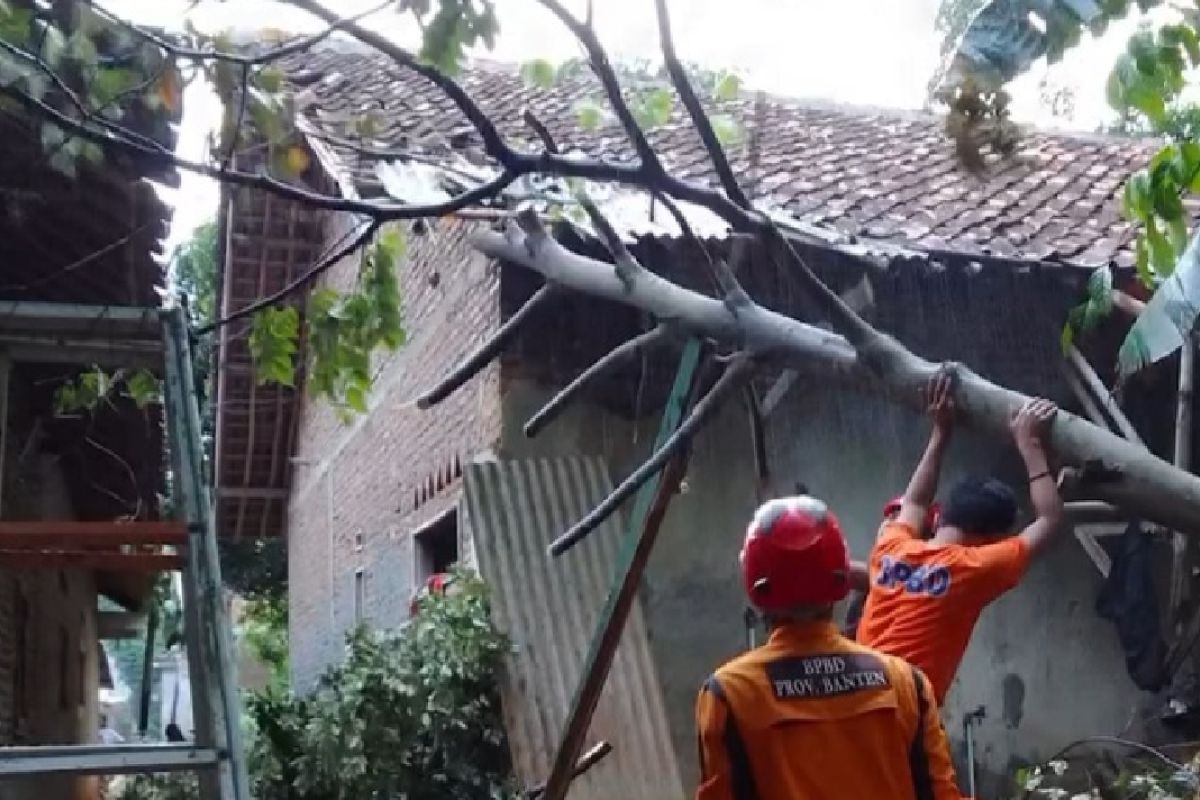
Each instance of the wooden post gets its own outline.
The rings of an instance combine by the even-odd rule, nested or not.
[[[563,800],[570,786],[595,709],[611,668],[622,633],[635,600],[639,584],[669,504],[685,473],[686,447],[668,461],[661,474],[644,484],[637,494],[630,527],[621,551],[614,581],[584,662],[584,671],[574,695],[541,800]],[[655,447],[659,448],[670,438],[682,420],[688,398],[692,393],[702,347],[696,339],[689,339],[681,356],[673,388],[668,398]]]

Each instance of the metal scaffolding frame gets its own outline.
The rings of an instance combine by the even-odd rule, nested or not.
[[[0,778],[56,773],[115,774],[197,771],[204,800],[250,800],[240,721],[240,710],[230,625],[223,600],[212,499],[203,477],[201,428],[186,321],[182,310],[0,301],[0,443],[7,427],[8,380],[11,363],[20,361],[157,367],[164,376],[163,401],[177,523],[0,522],[0,565],[19,564],[25,567],[59,566],[66,563],[92,568],[162,571],[180,569],[184,591],[185,637],[196,720],[196,743],[0,747]],[[134,552],[120,548],[131,545],[175,545],[179,554]]]

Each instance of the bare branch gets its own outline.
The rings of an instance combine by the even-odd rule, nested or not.
[[[648,177],[665,174],[658,156],[635,118],[621,91],[619,80],[603,47],[590,24],[577,18],[567,10],[559,0],[537,0],[563,23],[581,43],[588,55],[591,67],[601,83],[609,103],[622,127],[633,144],[640,161],[640,167]]]
[[[66,133],[95,143],[107,148],[117,147],[137,154],[149,165],[178,168],[230,184],[258,189],[320,209],[358,213],[380,220],[412,219],[445,216],[497,196],[515,180],[517,173],[507,170],[492,180],[443,202],[423,205],[411,205],[369,202],[331,196],[280,181],[265,174],[254,174],[192,161],[179,157],[161,144],[143,145],[121,138],[110,130],[99,130],[85,123],[73,119],[43,102],[10,85],[0,87],[0,94],[15,100],[27,110],[55,124]]]
[[[812,300],[827,317],[834,328],[877,367],[881,367],[883,351],[894,351],[899,346],[868,323],[840,296],[821,281],[785,235],[774,224],[768,224],[766,228],[768,247],[776,264],[790,274],[797,275]]]
[[[751,299],[737,279],[734,271],[724,259],[718,258],[715,261],[716,273],[720,282],[724,300],[732,312],[736,315],[741,308],[746,308],[752,304]],[[732,251],[731,256],[733,263],[739,267],[748,264],[752,257],[752,243],[744,236],[734,236],[732,240]]]
[[[276,292],[225,317],[197,328],[194,334],[201,335],[209,333],[223,326],[248,317],[285,299],[294,292],[308,285],[333,266],[369,242],[382,226],[382,221],[372,220],[361,232],[344,245],[324,257],[298,277]]]
[[[764,413],[756,391],[752,383],[747,383],[744,393],[747,408],[753,460],[755,465],[756,491],[757,501],[761,503],[767,501],[770,490],[769,456],[767,452]]]
[[[481,136],[485,152],[510,170],[515,164],[514,160],[515,152],[505,144],[493,121],[456,81],[379,34],[362,27],[355,22],[341,19],[336,12],[323,6],[316,0],[285,0],[288,4],[307,11],[330,25],[336,24],[352,36],[390,58],[400,66],[410,70],[434,84],[455,104]]]
[[[847,339],[754,304],[735,317],[721,301],[684,289],[648,271],[639,274],[631,292],[605,263],[573,253],[551,238],[529,211],[517,215],[522,228],[505,232],[477,232],[473,244],[487,255],[529,268],[561,286],[637,308],[660,319],[668,319],[688,333],[738,344],[765,359],[771,358],[800,372],[820,375],[826,385],[869,389],[917,410],[923,410],[921,389],[940,368],[890,340],[879,351],[885,357],[874,362],[868,347],[861,355]],[[1174,467],[1138,446],[1060,409],[1050,430],[1049,444],[1064,463],[1099,466],[1113,478],[1088,484],[1090,498],[1107,501],[1130,513],[1178,531],[1200,532],[1200,479]],[[996,385],[965,368],[959,368],[960,383],[956,395],[965,422],[997,436],[1010,437],[1008,425],[1011,414],[1030,398],[1022,394]]]
[[[235,118],[228,149],[222,162],[222,168],[228,169],[232,163],[240,137],[248,104],[250,72],[250,65],[243,64],[241,70],[241,78],[238,110]]]
[[[714,260],[705,245],[695,233],[689,222],[676,202],[667,194],[660,192],[654,194],[654,198],[664,206],[675,220],[684,238],[693,243],[704,259],[707,272],[713,284],[714,292],[720,292],[721,283]]]
[[[559,154],[559,148],[548,128],[533,111],[529,109],[524,109],[522,115],[523,120],[527,126],[531,128],[538,137],[542,143],[547,152],[553,154]]]
[[[91,0],[81,0],[103,18],[176,57],[194,61],[222,61],[239,65],[245,68],[264,65],[288,56],[306,51],[335,33],[391,6],[393,0],[387,0],[349,17],[327,20],[329,26],[316,33],[252,56],[215,50],[201,50],[182,46],[136,24]]]
[[[531,417],[524,427],[524,432],[527,437],[533,438],[547,425],[560,415],[565,408],[585,387],[604,374],[623,365],[650,348],[659,346],[670,338],[670,329],[668,325],[661,324],[656,327],[629,340],[615,348],[590,366],[567,386],[557,394],[540,410]]]
[[[667,0],[655,0],[660,36],[660,44],[666,67],[682,103],[686,109],[712,161],[719,180],[727,195],[742,208],[750,208],[751,203],[737,181],[723,147],[691,84],[684,67],[677,56],[672,35]]]
[[[739,387],[753,373],[754,361],[748,354],[742,353],[730,362],[710,391],[701,398],[688,416],[662,446],[596,507],[549,546],[548,551],[552,556],[560,556],[596,529],[647,481],[664,468],[674,456],[688,446],[694,436],[719,408],[728,395]]]
[[[631,254],[622,240],[620,235],[587,194],[582,190],[576,193],[577,200],[583,208],[612,255],[616,272],[627,287],[631,287],[634,277],[643,270],[642,266]]]
[[[496,331],[492,336],[471,353],[441,381],[417,399],[417,408],[427,409],[443,401],[485,367],[502,352],[521,325],[539,308],[544,306],[557,295],[557,287],[548,282],[544,285],[502,325]]]

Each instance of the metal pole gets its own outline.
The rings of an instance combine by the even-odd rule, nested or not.
[[[194,580],[202,611],[197,637],[203,648],[207,694],[211,700],[209,712],[213,725],[214,742],[224,755],[217,770],[222,800],[250,800],[249,785],[242,738],[240,704],[236,684],[229,620],[221,592],[220,569],[212,501],[204,480],[201,429],[186,322],[182,308],[164,311],[167,351],[166,365],[169,427],[176,471],[174,476],[182,502],[180,510],[189,527],[188,577]]]
[[[142,666],[138,728],[140,735],[144,738],[148,730],[149,714],[152,690],[154,651],[156,636],[156,630],[159,624],[158,611],[157,605],[151,605],[147,618],[147,626],[145,638],[145,648]]]

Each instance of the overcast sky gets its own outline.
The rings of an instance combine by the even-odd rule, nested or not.
[[[938,0],[673,0],[676,43],[683,59],[741,70],[750,86],[789,96],[886,107],[917,108],[923,102],[926,83],[936,65],[939,40],[933,26]],[[1113,27],[1102,40],[1086,40],[1064,63],[1048,69],[1041,64],[1014,86],[1014,116],[1040,125],[1092,130],[1107,118],[1103,80],[1134,26],[1133,20]],[[579,54],[573,40],[535,0],[497,0],[502,33],[491,58],[518,63],[538,56],[559,61]],[[651,0],[596,0],[596,21],[603,41],[617,58],[656,58],[657,36]],[[203,30],[268,27],[299,32],[316,29],[317,21],[302,12],[265,0],[203,0],[188,16]],[[170,193],[177,206],[172,243],[186,239],[191,230],[214,214],[217,193],[212,181],[185,175],[180,191]],[[180,149],[191,158],[203,158],[204,137],[220,114],[214,95],[199,85],[187,91]],[[178,29],[187,3],[176,0],[101,0],[105,7],[143,24]],[[1075,92],[1075,113],[1069,117],[1052,117],[1040,99],[1039,84],[1044,80]],[[373,26],[403,43],[415,43],[417,31],[390,11],[371,17]],[[379,0],[324,0],[348,15]],[[582,0],[567,3],[581,10]]]

